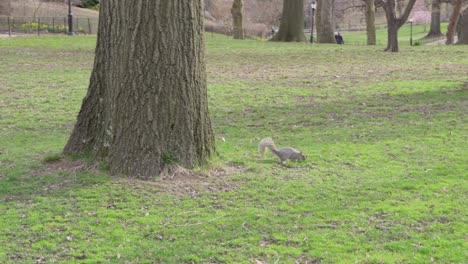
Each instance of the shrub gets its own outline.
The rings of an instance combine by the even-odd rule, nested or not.
[[[26,23],[21,25],[21,30],[25,32],[29,32],[30,33],[38,31],[36,30],[42,31],[46,31],[52,33],[62,33],[67,32],[67,28],[63,25],[57,25],[53,26],[48,24],[40,24],[40,27],[39,24],[36,22],[32,22],[30,23]]]
[[[39,31],[38,30],[42,32],[55,33],[65,33],[69,30],[66,26],[58,24],[54,25],[46,24],[42,24],[41,22],[40,27],[38,22],[33,22],[29,23],[26,23],[21,25],[21,31],[28,33],[31,33]],[[75,30],[76,32],[85,33],[84,29],[80,28],[79,28]]]
[[[99,8],[99,4],[100,4],[99,0],[83,0],[80,6],[86,8],[97,9]]]

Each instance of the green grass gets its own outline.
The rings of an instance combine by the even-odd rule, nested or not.
[[[384,53],[381,47],[294,44],[251,41],[236,41],[216,35],[207,35],[207,62],[210,108],[216,135],[218,152],[211,163],[218,170],[208,177],[206,168],[194,179],[155,179],[148,182],[109,176],[106,169],[60,155],[74,122],[87,86],[92,67],[95,37],[52,37],[0,39],[0,215],[0,263],[163,263],[464,263],[467,258],[466,244],[467,189],[466,120],[468,81],[468,49],[462,46],[440,47],[401,47],[401,53]],[[280,166],[271,154],[262,160],[257,157],[256,146],[260,138],[273,136],[278,146],[291,146],[302,150],[308,158],[303,162]]]
[[[399,44],[402,47],[409,46],[411,37],[412,37],[414,45],[417,41],[421,44],[432,42],[431,40],[422,39],[427,35],[429,30],[429,26],[421,25],[413,25],[412,32],[411,31],[411,27],[408,23],[402,26],[398,32]],[[358,31],[350,31],[348,32],[341,32],[345,40],[345,44],[358,45],[366,45],[367,41],[366,32]],[[383,26],[376,29],[376,38],[378,46],[382,46],[387,45],[387,29]],[[442,31],[447,30],[447,23],[442,23],[441,26]]]

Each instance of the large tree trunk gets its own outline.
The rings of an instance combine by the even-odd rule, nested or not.
[[[387,33],[388,37],[387,44],[385,51],[394,52],[399,52],[398,41],[398,30],[405,24],[414,5],[417,0],[409,0],[409,1],[402,15],[398,18],[396,14],[396,0],[385,0],[387,1],[380,0],[376,0],[376,4],[377,3],[384,8],[386,14],[387,26]]]
[[[366,23],[367,41],[367,45],[376,45],[376,38],[375,17],[375,1],[373,0],[365,0],[366,6]]]
[[[398,39],[398,32],[399,28],[397,23],[394,22],[396,21],[392,21],[388,23],[387,27],[387,38],[388,36],[387,49],[386,47],[385,51],[395,52],[398,52],[399,50]]]
[[[231,12],[233,19],[233,38],[236,39],[244,39],[243,15],[243,0],[234,0],[232,5]]]
[[[468,7],[462,11],[462,12],[459,19],[457,29],[458,36],[458,40],[457,44],[460,45],[468,45]]]
[[[462,0],[455,0],[453,10],[449,20],[449,24],[448,24],[446,44],[450,45],[454,43],[454,37],[457,23],[460,16],[461,11],[462,7]]]
[[[133,0],[135,1],[102,1],[95,60],[89,88],[73,131],[63,152],[67,154],[85,154],[108,165],[112,174],[123,174],[145,178],[158,175],[165,165],[174,162],[188,168],[205,163],[214,149],[214,138],[208,111],[204,50],[202,1]]]
[[[322,2],[324,1],[320,0],[317,0],[317,5],[315,13],[315,21],[316,33],[318,37],[320,34],[321,30],[321,18]],[[317,41],[318,43],[318,38],[317,36]]]
[[[321,12],[320,20],[321,30],[318,35],[318,42],[321,43],[336,43],[334,35],[335,31],[335,25],[334,6],[335,0],[324,0],[326,1],[322,1]]]
[[[304,9],[303,0],[283,0],[283,9],[282,18],[280,24],[279,30],[271,40],[273,41],[296,42],[305,42],[306,38],[304,34]]]
[[[431,11],[431,20],[430,29],[426,37],[424,38],[431,38],[443,36],[443,35],[441,31],[441,0],[432,0]]]

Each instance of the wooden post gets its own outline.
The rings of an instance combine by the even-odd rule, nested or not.
[[[41,21],[39,17],[38,19],[37,34],[39,37],[40,35],[40,29]]]
[[[52,28],[54,32],[53,32],[54,34],[56,30],[55,27],[55,17],[52,17]]]

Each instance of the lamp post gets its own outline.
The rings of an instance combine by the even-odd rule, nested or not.
[[[317,2],[314,0],[312,0],[311,3],[311,30],[310,43],[313,44],[313,37],[314,25],[314,21],[315,13]]]
[[[73,0],[68,0],[68,34],[69,36],[73,36],[74,35],[73,28],[73,21],[72,8],[71,1]]]
[[[410,46],[413,46],[413,37],[412,39],[413,31],[413,24],[414,20],[412,19],[409,20],[410,26]]]

